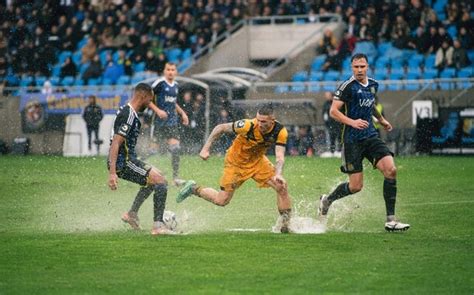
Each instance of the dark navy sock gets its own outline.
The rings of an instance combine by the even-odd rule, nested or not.
[[[386,206],[386,210],[387,216],[391,215],[395,215],[395,211],[396,197],[397,192],[396,179],[389,179],[385,178],[384,180],[383,191],[384,198]]]
[[[335,201],[336,200],[340,199],[349,195],[352,194],[349,189],[349,184],[350,183],[346,182],[338,185],[338,186],[328,197],[328,201],[331,203]]]
[[[155,193],[154,194],[154,221],[158,221],[163,222],[163,215],[165,208],[167,196],[167,185],[165,184],[158,184],[154,186]]]
[[[153,191],[153,186],[147,186],[140,188],[140,189],[137,194],[130,210],[132,212],[138,212],[138,211],[143,203],[149,196]]]

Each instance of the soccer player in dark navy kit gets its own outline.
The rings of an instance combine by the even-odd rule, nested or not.
[[[109,177],[108,184],[112,190],[116,190],[118,186],[118,178],[120,178],[142,185],[129,211],[123,214],[122,220],[130,225],[133,229],[140,229],[139,220],[137,214],[140,207],[147,197],[154,191],[154,222],[152,230],[153,235],[172,233],[165,225],[163,221],[163,216],[167,195],[167,183],[165,178],[159,170],[137,159],[135,148],[140,131],[141,123],[136,112],[142,112],[150,103],[154,95],[153,91],[150,85],[143,83],[139,83],[134,89],[132,98],[129,103],[121,107],[118,111],[114,122],[108,160]]]
[[[409,229],[410,225],[399,222],[395,217],[395,208],[397,188],[396,175],[396,168],[394,163],[393,154],[379,137],[372,120],[372,115],[376,117],[381,125],[388,131],[392,131],[392,125],[375,109],[375,98],[378,88],[378,83],[374,80],[367,77],[368,61],[366,54],[355,54],[351,60],[353,76],[340,85],[334,95],[330,113],[331,117],[343,124],[342,137],[343,142],[341,171],[349,175],[349,182],[342,183],[330,194],[321,196],[318,214],[322,217],[326,217],[330,206],[333,202],[346,196],[359,192],[363,186],[363,168],[362,164],[363,158],[367,158],[375,168],[381,171],[384,176],[383,193],[386,206],[387,219],[385,225],[386,231],[403,231]],[[344,113],[340,111],[344,107]]]
[[[176,64],[167,62],[163,71],[164,77],[156,80],[152,85],[153,90],[156,95],[155,103],[150,104],[150,107],[157,115],[154,126],[154,134],[157,138],[159,143],[161,144],[166,140],[169,152],[171,153],[173,174],[173,181],[176,186],[181,185],[185,182],[178,178],[180,157],[179,115],[181,117],[183,125],[187,126],[189,124],[189,120],[186,114],[178,104],[177,102],[178,92],[178,84],[175,80],[177,73]]]

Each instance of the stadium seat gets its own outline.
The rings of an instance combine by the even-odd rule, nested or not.
[[[380,56],[376,61],[375,66],[377,69],[386,68],[390,63],[390,59],[388,57],[384,56]]]
[[[74,85],[75,79],[73,76],[67,76],[63,78],[60,83],[63,86],[70,86]]]
[[[139,63],[133,64],[133,71],[136,72],[140,72],[145,70],[145,62],[141,62]]]
[[[77,46],[78,50],[81,50],[83,46],[84,47],[86,44],[88,39],[89,38],[85,37],[83,39],[78,42]]]
[[[103,82],[100,84],[105,85],[109,86],[114,84],[114,81],[112,79],[108,78],[103,78],[102,81]]]
[[[78,76],[78,78],[74,80],[74,86],[82,86],[84,85],[84,81],[80,78]]]
[[[308,92],[320,92],[321,90],[320,84],[318,83],[312,83],[312,84],[308,86]]]
[[[467,53],[468,57],[472,64],[473,62],[474,64],[474,49],[472,50],[468,50]]]
[[[191,48],[188,48],[183,51],[181,56],[181,60],[184,60],[189,58],[193,55],[192,54]]]
[[[291,92],[302,93],[300,92],[305,92],[305,88],[306,88],[304,84],[302,83],[297,83],[297,84],[292,86],[291,88]]]
[[[60,84],[60,78],[58,77],[50,77],[49,80],[53,86],[59,86]]]
[[[422,78],[425,79],[433,79],[437,77],[438,75],[438,71],[436,69],[432,68],[425,68],[424,73],[423,71]]]
[[[385,80],[387,76],[386,77],[386,73],[381,71],[377,71],[375,74],[374,78],[378,81],[382,81]]]
[[[425,59],[425,64],[424,62],[425,68],[425,69],[434,68],[435,68],[435,54],[432,54],[428,55]]]
[[[101,83],[101,79],[99,78],[92,78],[94,79],[89,79],[87,85],[92,86],[100,85]]]
[[[170,62],[178,63],[182,53],[181,49],[177,48],[173,48],[165,51],[165,54],[167,58]]]
[[[367,41],[363,41],[365,42],[357,42],[355,48],[354,47],[354,52],[356,52],[363,53],[367,55],[369,59],[374,59],[377,55],[377,50],[373,42]]]
[[[124,75],[123,75],[118,78],[117,83],[119,85],[127,85],[129,84],[131,79],[130,76]]]
[[[57,64],[53,66],[51,72],[52,76],[59,76],[61,71],[61,65],[59,64]]]
[[[309,81],[318,82],[323,80],[323,72],[319,71],[313,71],[310,73],[309,80]]]
[[[286,85],[278,85],[277,87],[276,85],[274,92],[278,94],[288,93],[289,91],[289,87]]]
[[[45,82],[47,79],[47,77],[45,76],[38,76],[34,79],[36,80],[36,84],[39,86],[42,86]]]
[[[71,56],[72,54],[72,52],[70,51],[63,51],[59,54],[58,59],[58,64],[61,65],[66,59],[66,58]]]
[[[102,65],[105,65],[107,60],[107,55],[112,53],[108,50],[104,50],[99,53],[99,55],[100,61]]]
[[[81,63],[82,57],[82,52],[78,50],[79,51],[74,52],[72,55],[72,61],[77,65],[79,65]]]
[[[320,55],[316,57],[315,57],[312,62],[311,67],[311,71],[319,71],[324,63],[326,59],[326,55]]]
[[[304,82],[308,80],[308,75],[306,71],[299,71],[294,74],[293,73],[292,81],[295,82]]]
[[[456,69],[452,68],[445,68],[440,74],[440,78],[454,78],[456,75]]]
[[[420,54],[414,54],[407,60],[407,64],[409,68],[418,68],[424,61],[424,56]]]
[[[188,57],[190,58],[183,59],[179,65],[178,66],[178,72],[181,73],[185,72],[186,70],[192,66],[193,62],[193,58],[192,57]]]
[[[455,25],[451,25],[447,28],[447,32],[451,37],[452,38],[456,38],[457,34],[457,29]]]
[[[20,81],[20,87],[26,87],[30,85],[34,80],[35,79],[31,76],[24,76]]]
[[[343,71],[347,70],[351,70],[351,57],[347,57],[346,60],[345,58],[342,64],[342,67]]]
[[[420,79],[420,72],[418,71],[408,71],[406,78],[409,80],[415,80]]]
[[[392,43],[390,42],[382,42],[378,44],[377,49],[379,55],[381,56],[385,56],[385,54],[391,47],[392,49]]]
[[[325,73],[324,74],[323,80],[326,81],[335,81],[339,80],[340,74],[340,72],[331,70]]]

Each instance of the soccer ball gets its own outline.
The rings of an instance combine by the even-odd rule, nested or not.
[[[163,217],[163,221],[166,226],[171,230],[175,230],[177,228],[178,224],[177,220],[176,215],[174,212],[170,211],[164,211]]]

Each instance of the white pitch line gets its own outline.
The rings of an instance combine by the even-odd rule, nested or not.
[[[433,205],[444,205],[457,204],[470,203],[474,203],[474,200],[463,200],[459,201],[449,201],[433,202],[415,203],[409,203],[399,204],[402,206],[414,206]]]

